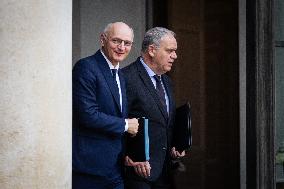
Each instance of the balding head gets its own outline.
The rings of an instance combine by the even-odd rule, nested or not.
[[[115,66],[120,62],[124,60],[128,55],[131,49],[133,41],[134,36],[133,29],[126,24],[122,22],[114,22],[116,23],[111,23],[106,26],[103,33],[101,35],[101,45],[103,53],[104,53],[111,63]]]
[[[108,35],[112,33],[113,31],[114,30],[118,28],[124,29],[126,30],[130,30],[132,34],[132,38],[134,38],[134,33],[132,28],[123,22],[116,22],[112,23],[109,23],[105,28],[103,32],[104,34],[108,36]]]

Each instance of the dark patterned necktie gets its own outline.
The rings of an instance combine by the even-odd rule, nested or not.
[[[116,83],[117,83],[116,80],[117,69],[111,69],[113,78]]]
[[[161,76],[157,75],[154,75],[154,77],[156,81],[156,89],[159,96],[161,102],[165,111],[167,111],[166,99],[165,98],[165,93],[162,85]]]
[[[112,73],[113,80],[115,87],[116,94],[118,97],[119,100],[120,98],[118,84],[116,79],[117,69],[111,69]]]

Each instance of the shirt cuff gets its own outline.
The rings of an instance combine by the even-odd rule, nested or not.
[[[129,120],[125,119],[125,133],[128,129],[128,121]]]

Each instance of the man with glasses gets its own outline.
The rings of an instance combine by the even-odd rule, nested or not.
[[[119,69],[119,63],[125,59],[131,50],[134,35],[132,28],[121,22],[109,23],[100,37],[101,49],[97,51],[94,55],[82,59],[77,62],[73,69],[73,138],[72,181],[73,189],[87,189],[91,188],[102,189],[124,189],[123,179],[122,181],[123,136],[125,132],[135,135],[138,130],[138,123],[137,119],[126,119],[127,111],[126,90],[125,81],[123,75]]]

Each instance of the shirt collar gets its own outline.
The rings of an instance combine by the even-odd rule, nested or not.
[[[115,66],[113,66],[113,65],[105,55],[101,49],[100,50],[100,51],[108,64],[110,69],[119,69],[119,63]]]
[[[155,75],[156,75],[151,69],[144,61],[142,57],[140,57],[140,60],[142,64],[146,70],[149,76],[152,77]]]

